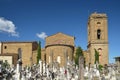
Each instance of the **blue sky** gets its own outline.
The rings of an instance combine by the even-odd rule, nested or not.
[[[87,24],[89,15],[94,12],[102,13],[106,13],[108,17],[108,27],[109,47],[109,60],[110,62],[114,62],[114,59],[112,59],[116,56],[120,56],[120,46],[119,48],[120,42],[120,38],[119,33],[120,27],[120,15],[119,17],[120,11],[119,5],[120,1],[118,0],[0,0],[0,41],[39,41],[39,39],[42,43],[42,47],[44,47],[44,39],[42,39],[46,36],[49,36],[54,34],[58,32],[61,32],[76,37],[75,44],[77,46],[81,46],[85,51],[87,48]]]

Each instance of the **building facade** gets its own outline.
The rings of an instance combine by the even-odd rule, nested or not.
[[[74,37],[61,33],[57,33],[57,34],[47,37],[46,38],[46,42],[45,49],[41,50],[44,51],[42,53],[42,57],[43,55],[42,60],[45,61],[46,59],[46,63],[51,64],[54,62],[58,62],[60,67],[62,67],[66,65],[68,60],[73,60],[74,48]]]
[[[10,65],[16,65],[17,62],[20,57],[21,59],[24,67],[25,66],[30,66],[35,63],[36,63],[37,49],[38,45],[39,44],[35,41],[31,42],[1,42],[1,49],[0,60],[2,60],[4,62],[6,59],[8,61]],[[21,52],[19,52],[19,49],[21,49]]]

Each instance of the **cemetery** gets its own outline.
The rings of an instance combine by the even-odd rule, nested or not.
[[[39,64],[38,65],[34,64],[35,65],[31,66],[22,67],[22,63],[20,59],[17,62],[17,66],[15,67],[10,67],[8,63],[6,62],[4,63],[0,63],[0,80],[120,80],[120,72],[115,65],[105,65],[105,66],[100,68],[99,64],[97,63],[93,65],[95,66],[85,66],[84,68],[84,58],[80,56],[79,59],[79,65],[74,65],[76,64],[72,61],[68,60],[66,66],[64,67],[59,67],[58,62],[53,62],[53,63],[49,65],[44,62],[41,60],[39,60]]]
[[[0,80],[120,80],[120,57],[116,57],[116,63],[118,64],[109,64],[108,43],[107,24],[107,15],[105,14],[94,13],[90,15],[88,22],[88,41],[87,50],[83,51],[80,47],[76,47],[74,43],[75,37],[64,34],[60,32],[56,34],[46,37],[46,42],[45,47],[41,49],[40,42],[38,44],[35,40],[35,42],[1,42],[0,44],[1,50],[0,54],[1,52],[0,59],[1,57],[0,64]],[[104,28],[101,27],[106,27]],[[13,66],[10,65],[15,65]]]

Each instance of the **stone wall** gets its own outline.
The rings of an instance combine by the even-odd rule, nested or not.
[[[0,60],[4,61],[3,62],[7,61],[12,68],[13,65],[13,60],[12,62],[13,57],[11,56],[0,56]]]
[[[106,44],[107,45],[103,44],[99,44],[95,45],[97,44],[92,44],[91,50],[90,54],[91,52],[90,56],[91,54],[91,64],[94,64],[95,58],[95,50],[93,49],[96,49],[98,51],[100,56],[99,57],[99,62],[101,65],[108,64],[109,60],[108,62],[108,52],[107,48],[108,50],[108,45]],[[101,51],[99,52],[99,47],[100,49],[101,47]]]
[[[35,50],[34,52],[33,50],[32,57],[32,64],[36,64],[37,62],[37,50]]]
[[[46,56],[45,48],[42,48],[41,51],[41,59],[44,63],[45,61],[45,54]]]
[[[73,60],[73,48],[72,48],[68,46],[64,46],[60,45],[62,46],[51,46],[46,48],[46,57],[47,61],[46,59],[47,63],[51,63],[56,61],[59,62],[60,66],[62,67],[66,65],[68,59],[69,60]]]

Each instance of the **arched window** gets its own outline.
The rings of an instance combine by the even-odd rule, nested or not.
[[[97,22],[97,24],[101,24],[101,22]]]
[[[59,56],[57,56],[57,62],[60,63],[61,63],[61,57]]]
[[[99,28],[97,31],[97,39],[100,39],[101,37],[101,30]]]

